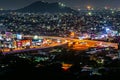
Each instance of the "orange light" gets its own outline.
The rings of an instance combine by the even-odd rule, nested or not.
[[[62,66],[62,67],[65,71],[69,69],[72,65],[73,64],[67,64],[63,63]]]
[[[91,6],[88,5],[87,8],[89,11],[91,8]]]
[[[73,33],[72,31],[70,34],[71,37],[74,37],[75,35],[74,31]]]

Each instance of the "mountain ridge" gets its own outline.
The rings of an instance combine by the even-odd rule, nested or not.
[[[51,3],[39,1],[37,1],[29,5],[19,9],[15,10],[17,12],[27,12],[40,13],[77,13],[77,11],[73,9],[69,8],[71,7],[67,7],[62,3],[54,2],[56,3]]]

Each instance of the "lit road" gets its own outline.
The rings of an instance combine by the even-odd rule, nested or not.
[[[42,49],[49,48],[57,46],[61,46],[65,44],[67,44],[67,42],[64,38],[58,37],[52,37],[42,36],[38,36],[43,39],[50,38],[48,39],[40,44],[41,45],[30,45],[29,48],[23,47],[19,47],[12,49],[12,51],[8,48],[3,48],[2,50],[3,54],[7,54],[14,53],[27,51],[34,50],[38,50]],[[30,36],[28,37],[32,37],[34,36]],[[53,39],[55,40],[52,40]]]
[[[87,40],[71,39],[69,43],[69,46],[72,46],[71,49],[78,50],[83,50],[87,49],[91,47],[115,47],[113,48],[118,49],[118,44],[117,43],[105,42],[101,41]]]
[[[108,46],[113,47],[116,49],[118,48],[118,44],[116,43],[105,42],[99,41],[87,40],[83,40],[68,38],[57,37],[49,36],[38,36],[38,38],[43,38],[41,39],[47,38],[50,42],[43,43],[42,42],[40,46],[34,46],[32,45],[28,48],[19,47],[14,49],[13,48],[11,52],[11,50],[7,48],[3,48],[2,50],[3,54],[12,53],[20,52],[25,51],[35,50],[40,49],[48,48],[58,46],[60,46],[68,43],[68,48],[75,50],[85,50],[91,47],[110,47]],[[33,36],[23,36],[25,37],[29,37],[33,38]],[[56,40],[51,40],[54,39]]]

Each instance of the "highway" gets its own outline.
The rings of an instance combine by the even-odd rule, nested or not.
[[[42,37],[42,38],[49,38],[50,40],[47,39],[47,41],[46,42],[43,42],[40,45],[31,45],[31,46],[29,46],[29,48],[26,48],[26,47],[17,47],[17,48],[14,48],[12,50],[8,48],[4,48],[2,49],[3,54],[17,53],[17,52],[26,52],[26,51],[30,51],[30,50],[40,50],[40,49],[51,48],[51,47],[55,47],[55,46],[62,46],[62,45],[67,44],[67,41],[64,39],[63,38],[59,38],[59,37]],[[53,41],[51,39],[56,39]],[[60,40],[58,41],[58,40]],[[48,42],[49,41],[49,42]]]
[[[57,37],[51,36],[38,36],[38,38],[40,38],[45,39],[43,38],[51,39],[47,41],[52,41],[49,43],[50,42],[43,43],[42,42],[40,46],[34,46],[32,45],[28,47],[30,48],[18,47],[11,50],[8,48],[3,48],[2,50],[3,54],[13,53],[25,51],[36,50],[40,49],[53,47],[58,46],[65,45],[63,44],[68,44],[68,48],[75,50],[85,50],[91,47],[115,47],[113,48],[118,49],[118,44],[116,43],[105,42],[99,41],[87,40],[83,40],[68,38]],[[27,36],[23,36],[25,37],[29,37],[33,38],[33,36],[29,36],[31,35]],[[51,40],[53,39],[54,39],[56,40]]]
[[[91,47],[115,47],[113,48],[118,49],[118,44],[117,43],[105,42],[101,41],[87,40],[71,39],[69,42],[69,45],[67,46],[72,46],[71,49],[76,50],[83,50],[87,49]]]

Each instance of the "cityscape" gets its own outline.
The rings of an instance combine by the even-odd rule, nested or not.
[[[120,8],[118,7],[116,2],[110,4],[109,0],[105,5],[100,7],[100,5],[96,7],[89,4],[91,3],[87,0],[83,2],[86,4],[84,8],[80,8],[81,4],[76,4],[77,8],[74,8],[75,2],[73,6],[71,0],[67,7],[65,0],[61,0],[61,2],[57,0],[50,1],[44,0],[46,1],[31,1],[31,4],[24,6],[20,8],[16,5],[10,7],[10,5],[6,6],[7,2],[6,4],[2,1],[5,5],[1,5],[0,12],[0,80],[15,80],[19,79],[23,80],[27,79],[32,80],[49,80],[47,79],[54,80],[112,80],[119,79],[120,69]],[[99,0],[98,2],[93,0],[92,4],[93,3],[99,3],[103,5]],[[20,2],[16,0],[16,4]],[[26,1],[22,0],[24,4]],[[82,0],[75,0],[79,2]],[[115,8],[113,5],[116,3]],[[118,0],[114,0],[118,2]],[[109,2],[109,7],[108,5]]]

